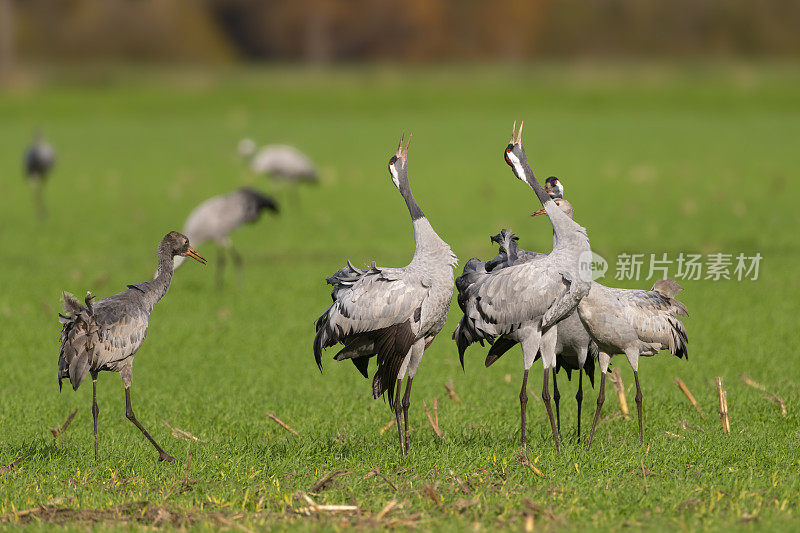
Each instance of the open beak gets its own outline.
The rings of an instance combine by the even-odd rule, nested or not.
[[[530,216],[537,216],[546,214],[546,210],[544,207],[532,213],[531,214]]]
[[[207,264],[207,260],[198,254],[192,247],[188,247],[188,249],[180,255],[191,257],[200,262],[203,264]]]

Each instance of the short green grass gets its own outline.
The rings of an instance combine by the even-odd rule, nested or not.
[[[400,526],[456,530],[471,527],[521,529],[530,514],[539,530],[797,528],[800,376],[797,336],[800,249],[797,170],[800,166],[800,79],[795,65],[675,66],[523,67],[313,71],[272,69],[217,74],[122,72],[89,86],[70,77],[34,90],[5,92],[0,99],[0,174],[4,188],[0,216],[0,319],[0,466],[25,457],[15,468],[0,469],[0,524],[85,523],[299,529]],[[540,400],[540,363],[535,364],[529,389],[529,457],[545,475],[540,478],[518,460],[521,357],[517,348],[487,371],[481,348],[470,348],[463,373],[450,335],[460,314],[454,304],[447,327],[426,354],[411,397],[412,449],[407,461],[399,460],[395,431],[379,432],[393,415],[350,364],[337,364],[327,355],[322,375],[312,360],[313,322],[330,301],[324,278],[346,261],[403,266],[414,250],[408,215],[385,169],[401,132],[413,132],[409,170],[416,197],[435,227],[462,260],[494,255],[487,237],[502,227],[514,228],[526,249],[546,250],[552,237],[546,220],[528,218],[538,202],[501,160],[513,120],[524,119],[526,149],[538,176],[559,175],[595,250],[608,258],[626,253],[761,253],[764,257],[758,281],[685,281],[690,353],[688,363],[665,354],[642,361],[646,443],[638,444],[635,418],[622,420],[612,385],[591,452],[574,441],[575,383],[561,379],[564,444],[560,457],[554,450]],[[276,190],[284,212],[238,232],[234,239],[246,261],[242,285],[229,271],[224,291],[213,289],[215,250],[205,246],[210,265],[186,264],[177,274],[170,292],[154,311],[147,340],[136,358],[132,396],[138,418],[177,460],[172,464],[157,464],[155,451],[126,419],[120,377],[106,373],[99,378],[100,464],[92,455],[91,386],[57,392],[56,379],[60,290],[107,296],[153,272],[157,242],[201,200],[244,184],[271,187],[265,179],[249,175],[235,155],[235,143],[245,135],[263,142],[291,142],[308,152],[322,169],[323,185],[300,190],[298,202],[285,190]],[[42,125],[59,152],[58,165],[46,192],[51,218],[36,222],[19,159],[35,125]],[[303,490],[319,503],[358,505],[358,514],[303,516]],[[725,378],[733,433],[723,436],[717,413],[714,376]],[[739,381],[746,372],[786,400],[787,418],[763,394]],[[436,399],[443,439],[434,436],[422,406]],[[702,420],[673,382],[677,375],[690,387],[706,415]],[[350,472],[313,494],[313,483],[333,469]],[[586,386],[583,426],[588,427],[597,391]],[[77,417],[57,441],[49,432],[78,407]],[[200,438],[200,443],[174,439],[163,420]],[[633,409],[632,375],[624,359],[617,359]],[[266,417],[272,412],[300,432],[297,438]],[[649,289],[651,282],[606,280],[608,284]],[[378,521],[377,513],[393,498],[401,505]],[[452,402],[443,386],[450,380],[462,402]],[[376,467],[396,486],[369,474]]]

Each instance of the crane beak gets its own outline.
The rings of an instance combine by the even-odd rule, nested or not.
[[[207,260],[198,254],[192,247],[188,247],[188,249],[180,255],[185,256],[191,257],[200,262],[203,264],[207,264]]]
[[[546,214],[546,210],[544,207],[532,213],[531,214],[530,216],[537,216]]]

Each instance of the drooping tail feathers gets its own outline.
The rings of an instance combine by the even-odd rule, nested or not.
[[[681,316],[688,316],[688,312],[684,304],[674,298],[682,288],[677,282],[670,278],[657,280],[651,290],[656,292],[667,300],[668,309],[669,315],[667,320],[670,327],[670,336],[668,344],[669,352],[680,358],[685,356],[688,360],[688,342],[687,333],[684,325],[678,317]]]
[[[669,352],[680,358],[685,357],[688,361],[688,339],[686,330],[682,322],[674,316],[671,316],[668,320],[670,328]]]
[[[322,370],[322,350],[341,342],[346,346],[337,355],[336,359],[341,360],[353,356],[352,360],[358,370],[366,377],[369,358],[376,352],[378,367],[373,379],[372,386],[373,397],[377,398],[388,391],[391,402],[400,368],[414,341],[410,320],[398,324],[348,337],[343,337],[342,331],[337,331],[329,325],[328,309],[316,322],[317,331],[314,341],[314,354],[318,367]]]
[[[64,314],[59,313],[59,320],[62,325],[58,375],[59,387],[61,389],[63,378],[69,378],[73,390],[77,390],[89,371],[93,362],[95,344],[99,343],[99,325],[94,318],[93,301],[94,297],[88,292],[85,301],[85,305],[81,305],[75,296],[67,292],[62,292]]]
[[[477,342],[484,346],[483,341],[485,340],[491,344],[494,342],[495,336],[479,331],[474,325],[474,321],[465,315],[461,319],[455,329],[452,338],[456,343],[462,368],[464,368],[464,355],[466,348],[472,344]]]

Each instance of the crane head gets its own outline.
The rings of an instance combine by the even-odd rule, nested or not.
[[[395,154],[390,159],[388,165],[391,178],[396,187],[400,190],[401,184],[404,180],[407,184],[407,154],[411,139],[411,133],[404,147],[404,135],[402,136]]]
[[[161,247],[167,247],[173,257],[180,255],[190,257],[206,265],[206,259],[201,256],[190,246],[188,237],[176,231],[170,231],[162,240]]]
[[[513,123],[511,138],[508,145],[505,150],[504,157],[505,161],[512,169],[516,177],[522,181],[527,182],[526,174],[523,166],[527,161],[522,142],[522,133],[524,122],[521,123],[518,133],[516,130],[516,122]]]
[[[564,188],[562,184],[558,178],[554,176],[551,176],[546,179],[544,187],[545,191],[549,194],[551,198],[563,198]]]
[[[249,207],[251,211],[248,218],[249,221],[254,221],[258,219],[263,210],[268,210],[275,214],[279,213],[279,208],[278,204],[274,198],[259,191],[251,187],[242,187],[237,191],[249,199]]]

